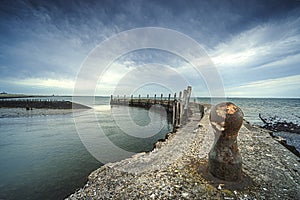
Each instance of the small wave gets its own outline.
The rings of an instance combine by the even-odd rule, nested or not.
[[[98,106],[94,106],[93,109],[97,111],[108,111],[112,108],[111,107],[110,105],[96,105]]]

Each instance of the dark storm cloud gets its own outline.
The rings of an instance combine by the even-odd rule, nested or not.
[[[287,70],[277,70],[277,74],[273,76],[255,76],[255,70],[267,65],[273,65],[290,57],[299,55],[299,2],[294,0],[286,1],[182,1],[156,0],[148,1],[144,0],[118,1],[111,0],[103,1],[56,1],[31,1],[1,1],[0,8],[0,76],[1,80],[34,78],[41,79],[63,79],[74,80],[81,63],[91,50],[102,41],[115,34],[129,29],[148,26],[158,26],[173,29],[188,35],[202,44],[221,69],[229,66],[232,62],[226,62],[227,54],[235,55],[242,54],[243,58],[250,56],[246,51],[253,50],[255,57],[251,57],[250,62],[239,63],[242,71],[246,69],[252,70],[255,78],[243,77],[248,73],[241,74],[241,79],[251,82],[271,78],[278,78],[285,76],[299,74],[299,70],[295,69],[294,59],[287,63]],[[141,52],[140,59],[150,53]],[[147,59],[155,58],[159,60],[155,53]],[[132,60],[138,60],[138,55]],[[10,87],[7,81],[5,86]]]

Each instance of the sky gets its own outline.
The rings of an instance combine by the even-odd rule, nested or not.
[[[158,27],[174,31],[185,35],[198,43],[207,55],[213,66],[217,71],[220,77],[198,74],[191,63],[179,55],[159,49],[145,49],[129,52],[114,59],[110,66],[102,66],[98,62],[99,68],[106,68],[104,73],[95,73],[99,80],[94,95],[109,95],[117,92],[122,93],[121,88],[131,84],[135,92],[144,94],[158,92],[168,93],[180,90],[188,84],[193,86],[193,96],[211,96],[207,79],[216,78],[216,82],[221,80],[226,97],[300,97],[300,1],[296,0],[221,1],[161,0],[116,0],[80,1],[36,0],[17,1],[2,0],[0,4],[0,90],[9,93],[72,95],[81,70],[92,53],[104,42],[125,31],[147,27]],[[189,51],[188,47],[183,45],[182,50]],[[163,39],[158,38],[159,43],[164,43]],[[174,41],[174,45],[183,43]],[[84,84],[81,89],[88,88]],[[129,95],[128,91],[123,93]]]

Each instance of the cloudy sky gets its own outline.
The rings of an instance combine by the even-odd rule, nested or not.
[[[230,97],[300,97],[300,1],[295,0],[269,1],[265,0],[251,1],[202,1],[180,0],[176,1],[162,0],[124,0],[116,1],[112,0],[84,1],[52,1],[34,0],[19,1],[1,0],[0,8],[0,90],[12,93],[39,94],[65,94],[72,95],[79,71],[87,58],[97,46],[124,31],[137,28],[150,27],[159,27],[174,30],[186,35],[200,44],[219,73],[225,91],[225,95]],[[160,75],[169,80],[168,84],[179,85],[171,90],[176,90],[185,84],[190,84],[199,92],[194,92],[194,96],[209,96],[207,81],[200,75],[195,76],[189,62],[177,55],[157,49],[141,49],[116,58],[107,69],[105,74],[100,76],[96,95],[110,95],[116,87],[128,84],[129,80],[142,85],[146,74],[151,75],[146,78],[148,82],[153,78],[153,84],[168,86],[154,77]],[[180,85],[177,77],[184,77]],[[151,87],[140,87],[145,90]],[[123,81],[126,76],[128,81]]]

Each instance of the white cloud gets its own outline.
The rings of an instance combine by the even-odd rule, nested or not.
[[[296,28],[300,26],[300,18],[291,19],[291,22],[283,21],[276,23],[266,23],[266,24],[257,26],[251,29],[234,36],[228,41],[222,42],[209,52],[211,56],[213,61],[220,69],[224,68],[239,67],[249,68],[254,66],[255,67],[278,60],[282,59],[289,55],[294,54],[299,50],[300,42],[300,33],[298,28]]]
[[[300,97],[300,75],[295,75],[293,76],[285,77],[281,78],[265,80],[252,82],[242,85],[234,87],[228,88],[226,90],[226,96],[237,97],[235,96],[242,97],[296,97]]]
[[[1,80],[1,82],[13,84],[18,85],[28,86],[44,88],[57,88],[68,89],[72,90],[74,86],[74,82],[73,80],[65,79],[62,80],[58,79],[51,79],[33,78],[28,78],[26,79],[13,79]]]
[[[273,62],[261,65],[255,68],[255,70],[260,70],[270,68],[270,69],[274,69],[280,67],[286,67],[291,65],[295,66],[299,66],[300,57],[300,53],[295,55],[290,55],[282,59],[278,60],[277,60]]]
[[[65,12],[63,4],[59,6],[55,3],[49,7],[42,3],[39,9],[29,4],[19,6],[30,18],[17,17],[7,20],[2,19],[3,30],[8,30],[7,34],[8,41],[0,45],[0,49],[4,52],[0,56],[4,60],[11,60],[7,63],[2,63],[0,67],[2,77],[14,77],[12,84],[19,85],[48,88],[53,87],[71,89],[76,81],[74,80],[82,62],[92,48],[109,37],[121,31],[144,26],[159,26],[174,29],[190,36],[207,47],[216,46],[208,51],[220,73],[228,90],[243,85],[248,85],[263,80],[275,80],[274,78],[283,77],[300,74],[296,67],[299,63],[300,29],[300,16],[289,11],[284,14],[284,18],[280,15],[285,9],[276,14],[266,13],[268,20],[260,19],[260,14],[265,10],[259,10],[260,5],[252,5],[253,3],[239,5],[230,3],[221,3],[219,8],[212,4],[184,4],[180,5],[175,2],[169,5],[164,3],[153,2],[147,3],[146,7],[142,2],[130,1],[113,5],[114,9],[105,9],[111,8],[112,4],[101,3],[92,5],[83,3],[69,4],[64,5],[72,12]],[[191,66],[180,59],[161,59],[157,56],[149,55],[147,51],[144,59],[140,53],[136,58],[120,63],[114,63],[100,78],[96,70],[102,66],[95,66],[95,70],[90,70],[82,77],[77,77],[80,81],[79,87],[83,90],[89,88],[93,91],[95,84],[100,94],[111,94],[118,83],[124,76],[133,76],[132,70],[137,70],[143,62],[156,62],[171,67],[178,74],[194,86],[198,85],[201,93],[208,84],[212,85],[219,76],[213,75],[212,70],[206,66],[202,59],[197,62],[201,68],[201,75]],[[167,46],[174,46],[184,53],[190,50],[188,45],[177,40]],[[132,77],[136,82],[149,77],[141,73],[138,77]],[[167,40],[158,40],[164,36],[160,34],[156,43],[163,45]],[[17,12],[18,5],[14,11],[17,16],[23,16],[23,12]],[[191,49],[191,57],[198,53]],[[257,89],[255,95],[264,93]],[[158,52],[163,58],[169,58],[162,53]],[[152,74],[163,75],[158,71]],[[140,37],[147,38],[143,33]],[[210,11],[217,8],[217,12]],[[240,91],[242,95],[249,95]],[[30,10],[24,10],[25,6]],[[165,74],[171,79],[171,75]]]
[[[227,96],[248,97],[298,97],[300,93],[299,89],[300,71],[299,65],[300,55],[299,49],[300,45],[300,17],[296,18],[289,18],[274,22],[270,22],[256,26],[250,29],[233,36],[230,40],[225,41],[219,44],[208,52],[212,59],[223,79]]]

